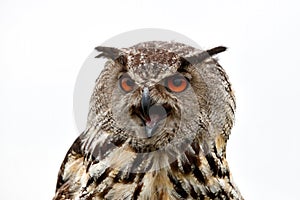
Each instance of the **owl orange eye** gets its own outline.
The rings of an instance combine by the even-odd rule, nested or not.
[[[124,92],[129,92],[133,90],[135,85],[134,81],[129,77],[127,76],[121,76],[121,78],[119,80],[119,84],[122,90],[126,91]]]
[[[182,92],[187,88],[188,84],[188,83],[187,79],[182,76],[178,75],[174,75],[176,76],[173,76],[167,79],[166,85],[168,89],[172,91],[173,92]]]

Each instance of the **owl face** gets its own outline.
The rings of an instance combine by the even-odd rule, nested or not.
[[[110,58],[96,83],[96,87],[92,96],[89,120],[94,124],[101,123],[109,117],[111,126],[106,130],[114,137],[121,137],[128,141],[131,148],[138,152],[149,152],[176,146],[181,146],[194,140],[197,135],[204,142],[214,139],[217,135],[224,131],[224,127],[227,123],[228,117],[223,103],[219,101],[227,101],[227,92],[222,79],[226,79],[226,75],[219,71],[215,60],[209,57],[207,53],[179,43],[158,42],[140,43],[127,49],[118,49],[107,47],[97,47],[96,49],[102,52],[99,56]],[[221,112],[211,112],[217,109]]]
[[[187,130],[189,126],[195,126],[191,119],[197,116],[199,109],[197,98],[190,83],[191,76],[188,72],[183,73],[167,65],[163,65],[160,63],[146,63],[135,68],[128,68],[120,73],[115,81],[114,90],[112,94],[112,113],[117,126],[123,127],[128,135],[136,145],[144,149],[148,149],[152,151],[157,150],[169,143],[172,143],[174,138],[184,137],[183,130]]]

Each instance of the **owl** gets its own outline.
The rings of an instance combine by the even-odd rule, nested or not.
[[[154,200],[199,199],[244,199],[235,185],[226,160],[226,146],[234,121],[234,115],[236,106],[234,94],[227,76],[224,70],[213,56],[227,49],[221,46],[205,51],[180,43],[172,41],[149,41],[140,43],[128,48],[119,48],[101,46],[94,48],[100,53],[96,58],[103,58],[107,59],[105,66],[96,81],[90,103],[86,129],[75,141],[67,153],[59,172],[54,199],[89,199],[93,200],[104,199],[121,200],[125,199]]]

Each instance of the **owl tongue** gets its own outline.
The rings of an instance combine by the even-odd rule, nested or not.
[[[161,117],[159,114],[151,113],[153,114],[149,114],[150,116],[150,120],[147,120],[146,122],[146,126],[149,126],[147,127],[152,128],[160,121]]]
[[[165,109],[162,105],[154,105],[150,107],[149,112],[149,118],[145,121],[146,129],[147,136],[150,137],[152,136],[154,131],[155,131],[157,127],[159,122],[167,116],[167,113]]]

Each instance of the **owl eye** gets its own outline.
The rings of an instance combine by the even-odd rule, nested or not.
[[[133,90],[135,85],[134,81],[128,76],[121,76],[119,80],[119,84],[121,89],[126,92],[129,92]]]
[[[188,84],[188,83],[187,79],[182,76],[178,75],[174,75],[176,76],[169,77],[166,81],[166,85],[169,90],[173,92],[182,92],[187,88]]]

